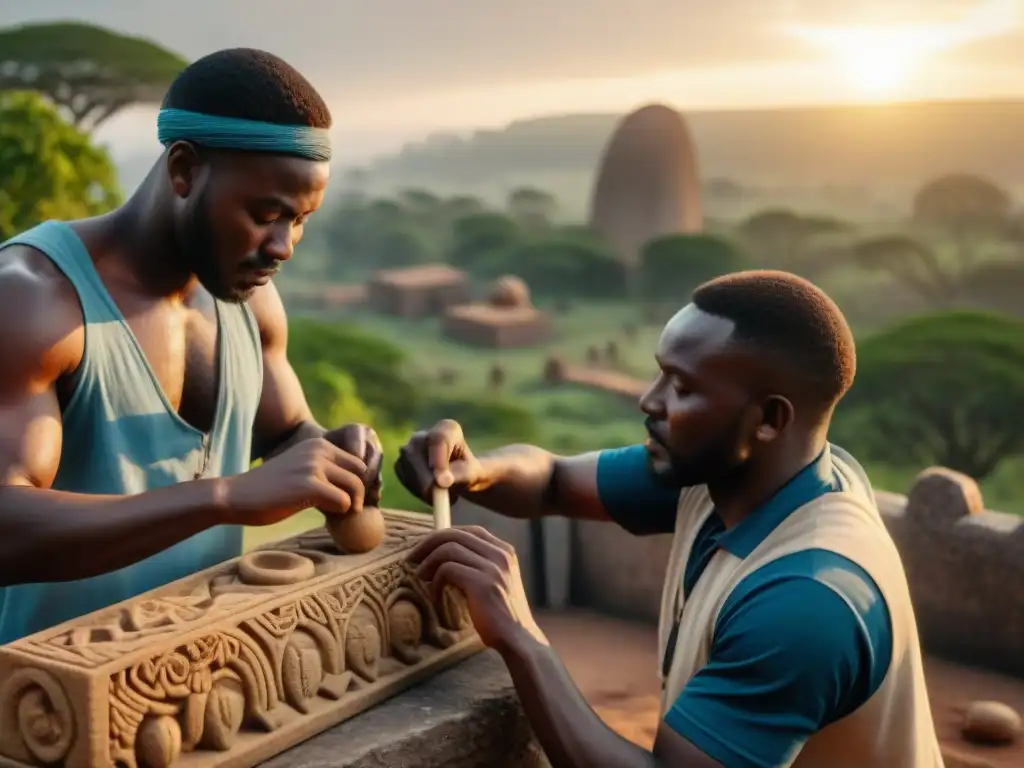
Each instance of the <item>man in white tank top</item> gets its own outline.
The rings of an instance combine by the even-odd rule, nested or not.
[[[553,766],[678,766],[682,768],[939,768],[943,765],[926,692],[919,641],[902,563],[877,510],[869,481],[853,457],[826,440],[831,414],[855,377],[853,337],[838,307],[814,285],[788,273],[755,271],[728,275],[701,286],[662,333],[656,355],[661,372],[641,401],[649,437],[646,444],[566,459],[530,446],[513,446],[476,459],[454,421],[414,436],[397,461],[398,475],[407,487],[426,498],[434,482],[497,512],[518,518],[558,514],[578,519],[611,520],[636,535],[675,533],[664,591],[659,634],[663,691],[660,725],[652,754],[612,733],[586,705],[530,615],[512,549],[482,529],[451,529],[431,536],[414,555],[426,580],[455,583],[466,592],[476,625],[486,643],[499,650],[508,666],[527,714]]]

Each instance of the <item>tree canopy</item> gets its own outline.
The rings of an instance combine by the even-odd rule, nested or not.
[[[915,223],[939,230],[954,238],[975,237],[1006,233],[1013,203],[1009,193],[987,178],[971,174],[958,173],[947,175],[931,180],[920,188],[913,199],[913,216]]]
[[[90,130],[131,104],[160,102],[170,83],[187,64],[185,59],[146,39],[120,34],[95,25],[72,22],[26,24],[0,30],[0,91],[31,90],[42,94],[68,113],[73,124],[80,128]]]
[[[678,306],[686,303],[686,298],[697,285],[715,277],[743,269],[745,265],[742,255],[729,241],[715,235],[703,234],[679,234],[654,238],[644,245],[641,252],[640,273],[642,294],[645,299],[661,302],[668,302]]]
[[[998,295],[1000,306],[1020,303],[1006,300],[1006,291],[999,284],[1018,286],[1024,278],[1024,266],[1019,259],[1007,259],[1006,246],[1014,241],[1013,199],[1006,191],[984,177],[960,173],[940,177],[923,184],[913,199],[912,224],[915,230],[912,234],[903,232],[874,236],[857,243],[850,252],[854,262],[867,269],[885,272],[924,299],[932,308],[943,309],[955,306],[965,299],[983,299]]]
[[[858,370],[853,388],[841,404],[836,430],[841,442],[857,448],[875,460],[899,466],[943,465],[982,480],[1006,457],[1024,452],[1024,434],[1019,427],[1024,419],[1024,322],[1001,315],[969,311],[924,314],[904,321],[858,344]]]
[[[853,227],[846,222],[825,216],[802,215],[790,210],[772,208],[753,214],[739,225],[739,233],[751,254],[755,256],[763,266],[787,270],[798,273],[804,273],[820,268],[810,251],[815,242],[828,236],[848,233]]]
[[[0,178],[4,179],[0,191],[0,242],[47,219],[75,219],[103,213],[115,207],[121,200],[115,167],[105,150],[92,144],[88,136],[62,119],[37,93],[23,92],[0,93]]]

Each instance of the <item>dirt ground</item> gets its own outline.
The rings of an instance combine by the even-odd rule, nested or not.
[[[618,620],[588,612],[573,611],[561,613],[541,613],[538,621],[585,697],[608,725],[630,741],[649,748],[653,743],[656,728],[659,693],[657,674],[656,629],[650,626]],[[1024,713],[1024,681],[966,668],[930,657],[925,664],[935,722],[946,758],[946,768],[1024,768],[1024,739],[1009,747],[981,747],[964,743],[959,733],[963,710],[972,700],[983,699],[999,700]]]

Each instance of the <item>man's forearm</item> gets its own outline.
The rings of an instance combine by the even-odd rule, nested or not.
[[[519,444],[505,447],[479,457],[485,476],[493,479],[488,486],[480,490],[464,493],[467,500],[508,517],[532,519],[555,513],[554,481],[557,458],[552,454],[536,446]]]
[[[132,496],[110,496],[79,494],[25,487],[7,487],[0,489],[0,587],[14,584],[77,580],[120,569],[158,553],[204,530],[227,521],[225,479],[212,479],[187,482]]]
[[[269,459],[286,451],[290,448],[308,439],[323,437],[328,431],[314,420],[310,419],[301,423],[264,451],[262,457],[264,461]]]
[[[520,629],[499,650],[508,668],[526,715],[553,768],[659,768],[653,755],[618,735],[605,725],[587,703],[552,648],[525,629]]]

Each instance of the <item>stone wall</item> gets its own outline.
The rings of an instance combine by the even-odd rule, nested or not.
[[[505,665],[493,650],[472,658],[340,725],[325,731],[262,764],[262,768],[380,768],[386,766],[409,768],[475,768],[480,765],[495,768],[550,768],[523,712]]]
[[[924,648],[929,652],[965,664],[1024,677],[1024,517],[986,510],[975,481],[951,470],[932,468],[921,473],[907,496],[878,491],[878,503],[887,526],[901,554],[905,566]],[[551,536],[544,548],[562,550],[563,567],[547,562],[546,579],[571,584],[570,603],[627,618],[657,622],[662,583],[671,544],[671,536],[634,537],[610,523],[580,522]],[[505,536],[523,553],[523,535],[512,530],[525,531],[526,522],[499,519],[490,513],[476,509],[474,522],[502,525]],[[533,574],[535,557],[523,566]]]

